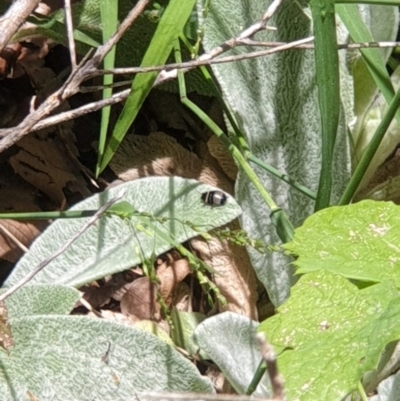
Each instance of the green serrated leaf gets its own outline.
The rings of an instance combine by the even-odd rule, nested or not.
[[[125,183],[99,194],[93,196],[74,206],[72,210],[88,210],[96,209],[114,197],[123,194],[123,201],[127,202],[143,216],[128,216],[124,211],[124,218],[114,215],[102,217],[96,224],[92,226],[60,256],[53,261],[32,279],[31,283],[59,283],[78,287],[107,275],[122,271],[139,264],[145,259],[149,259],[172,248],[172,242],[179,243],[198,235],[199,231],[207,231],[227,223],[240,215],[241,209],[232,197],[227,194],[227,203],[216,208],[205,204],[201,199],[201,194],[216,189],[193,180],[189,180],[178,177],[151,177]],[[84,226],[88,218],[56,220],[34,243],[28,253],[23,256],[6,282],[6,286],[13,285],[24,277],[43,260],[58,249],[74,234]],[[154,227],[162,234],[155,234]]]
[[[135,395],[143,391],[214,392],[211,382],[200,375],[194,365],[169,346],[152,335],[141,330],[105,320],[78,316],[36,316],[10,320],[15,344],[8,356],[6,352],[0,352],[1,373],[0,378],[0,389],[3,401],[26,400],[28,393],[41,400],[69,400],[84,401],[96,399],[107,401],[134,399]]]
[[[339,401],[350,392],[355,390],[364,373],[375,368],[386,344],[400,338],[400,328],[398,321],[400,314],[400,299],[393,284],[386,282],[361,290],[340,276],[325,272],[304,275],[293,288],[291,296],[287,302],[279,308],[279,314],[261,323],[259,330],[265,333],[268,340],[277,350],[283,352],[278,358],[279,368],[284,377],[288,399],[309,400]]]
[[[393,280],[400,288],[400,207],[390,202],[378,202],[367,200],[352,205],[340,207],[333,207],[317,213],[307,219],[303,225],[295,231],[295,236],[293,241],[283,246],[286,250],[298,257],[294,263],[297,267],[297,273],[307,273],[319,270],[326,270],[352,279],[370,282],[381,282],[385,280]]]

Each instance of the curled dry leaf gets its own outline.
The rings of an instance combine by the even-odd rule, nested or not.
[[[89,196],[90,194],[85,182],[78,172],[69,162],[65,155],[58,146],[55,140],[49,138],[46,140],[41,140],[31,135],[23,138],[18,144],[21,149],[18,153],[10,158],[10,163],[16,174],[20,175],[24,179],[47,195],[55,202],[58,207],[64,208],[67,203],[64,193],[64,189],[68,189],[70,193],[78,193],[82,197]]]
[[[110,163],[110,167],[119,178],[124,181],[131,181],[140,178],[150,176],[180,176],[186,178],[196,179],[201,182],[216,186],[229,193],[232,193],[233,185],[225,176],[222,176],[210,166],[206,164],[195,154],[182,147],[175,139],[161,132],[157,132],[146,136],[131,135],[126,137],[113,158]]]
[[[175,261],[171,264],[163,263],[157,268],[157,275],[161,282],[159,290],[167,306],[170,306],[172,301],[173,295],[179,283],[186,278],[187,275],[191,273],[191,269],[189,264],[186,259],[182,259]]]
[[[238,169],[231,156],[227,149],[214,134],[207,142],[207,146],[211,155],[216,159],[226,175],[233,181],[235,182],[238,171]]]
[[[386,201],[392,201],[397,204],[400,204],[400,150],[397,150],[394,156],[378,167],[367,186],[357,193],[355,199],[357,201],[368,198],[371,199]]]
[[[198,156],[182,147],[176,140],[161,132],[157,132],[146,136],[129,135],[120,146],[115,156],[110,163],[110,167],[121,180],[128,181],[148,176],[171,176],[175,175],[187,178],[194,178],[204,183],[218,187],[229,193],[233,193],[233,185],[229,179],[214,168],[208,163],[201,160]],[[201,251],[205,260],[216,273],[214,278],[228,302],[222,309],[246,315],[253,319],[257,318],[256,300],[257,296],[257,283],[255,273],[245,249],[214,238],[209,242],[208,246],[206,242]],[[204,251],[207,246],[208,252]]]
[[[15,220],[0,220],[0,258],[8,261],[14,263],[21,257],[24,251],[18,244],[19,241],[25,248],[28,248],[35,238],[41,234],[41,231],[37,224],[27,222],[23,222]],[[43,228],[47,224],[42,224]]]
[[[132,326],[137,322],[137,320],[134,316],[126,315],[123,314],[119,312],[115,312],[110,310],[101,310],[101,316],[105,319]],[[98,317],[91,313],[89,313],[89,316],[94,316],[92,317],[98,318]]]

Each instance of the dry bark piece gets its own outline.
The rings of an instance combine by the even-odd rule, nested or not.
[[[151,283],[150,279],[145,276],[134,281],[127,287],[127,291],[122,298],[120,305],[122,313],[125,315],[135,316],[139,320],[159,320],[159,306],[157,300],[157,288],[155,284]]]

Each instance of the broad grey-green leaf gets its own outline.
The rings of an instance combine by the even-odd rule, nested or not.
[[[400,371],[395,374],[390,376],[386,379],[380,383],[377,389],[377,394],[369,398],[370,401],[398,401],[400,398]]]
[[[209,357],[216,363],[230,383],[239,394],[244,394],[249,386],[259,364],[262,358],[255,337],[258,324],[244,316],[230,312],[226,312],[207,319],[197,327],[194,333],[194,338],[199,347],[206,352]],[[253,394],[265,397],[269,395],[269,381],[266,374]]]
[[[5,302],[8,309],[8,315],[10,319],[12,318],[35,315],[64,315],[69,314],[76,304],[80,297],[79,291],[74,288],[62,285],[48,284],[39,284],[29,285],[29,284],[22,287],[6,299]],[[5,290],[0,290],[1,294]]]
[[[110,274],[122,271],[138,264],[154,255],[158,255],[172,248],[171,242],[154,234],[154,225],[165,235],[180,243],[197,235],[199,230],[204,232],[227,223],[240,215],[241,210],[233,198],[227,194],[226,204],[214,207],[204,203],[201,198],[202,194],[216,189],[193,180],[189,180],[178,177],[150,177],[125,183],[89,198],[74,206],[71,210],[84,210],[97,209],[115,196],[123,194],[123,200],[130,203],[139,212],[149,214],[155,218],[147,217],[143,219],[133,216],[126,221],[117,216],[104,216],[91,227],[63,253],[32,279],[33,283],[58,283],[79,286]],[[89,218],[57,220],[33,243],[28,253],[23,256],[6,282],[7,286],[15,284],[43,260],[55,251],[84,226]]]
[[[400,316],[400,299],[393,284],[386,282],[361,290],[342,277],[324,271],[304,275],[293,288],[290,299],[279,308],[279,313],[261,324],[259,328],[277,350],[287,349],[278,356],[278,366],[285,379],[285,388],[289,399],[307,400],[341,401],[345,395],[354,390],[365,372],[375,369],[382,351],[387,344],[400,338],[400,327],[398,323]]]
[[[320,120],[315,79],[314,56],[311,51],[288,51],[260,58],[212,66],[225,97],[244,132],[251,151],[257,157],[315,191],[319,181],[321,147],[320,134]],[[210,3],[205,25],[204,46],[207,51],[239,33],[261,19],[271,1],[219,0]],[[261,197],[244,173],[240,171],[236,188],[237,198],[243,208],[242,224],[250,236],[272,244],[279,241],[269,217],[269,211]],[[289,265],[290,259],[279,253],[265,255],[249,249],[253,265],[260,280],[268,290],[269,297],[275,305],[279,305],[287,298],[293,279],[293,271]],[[277,28],[276,31],[269,30],[256,35],[255,39],[268,41],[289,42],[312,35],[312,23],[305,10],[301,8],[299,2],[283,2],[268,24]],[[278,205],[285,210],[294,226],[298,226],[313,211],[313,202],[283,182],[258,167],[254,166],[256,172]],[[349,178],[349,160],[346,121],[342,112],[334,164],[335,178],[332,201],[337,202]],[[243,54],[250,50],[240,45],[229,54]],[[347,111],[351,109],[351,98],[346,104]],[[352,96],[352,91],[347,89],[346,96]]]
[[[297,273],[305,273],[320,270],[324,270],[341,275],[348,278],[369,282],[381,282],[385,280],[393,280],[400,288],[400,207],[390,202],[379,202],[367,200],[352,205],[328,208],[309,217],[300,228],[296,229],[294,240],[283,247],[298,257],[294,263],[298,267]]]
[[[214,391],[211,382],[200,375],[194,365],[172,348],[149,333],[124,325],[104,320],[78,316],[36,316],[10,320],[15,345],[8,354],[0,350],[0,389],[3,401],[24,400],[31,394],[31,399],[48,400],[71,400],[84,401],[98,399],[106,401],[134,399],[135,393],[147,390],[162,391],[203,392],[208,393]]]

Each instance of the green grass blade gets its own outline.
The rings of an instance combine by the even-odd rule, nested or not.
[[[144,67],[156,65],[164,65],[172,49],[174,42],[179,36],[197,0],[171,0],[162,15],[154,35],[142,61],[141,66]],[[135,118],[140,108],[151,89],[158,75],[157,71],[144,74],[140,74],[136,76],[132,84],[131,93],[126,102],[123,110],[114,128],[112,136],[104,153],[100,166],[100,172],[105,168],[113,156]]]
[[[379,88],[388,104],[391,102],[395,92],[384,62],[377,48],[371,48],[369,49],[360,49],[361,53],[369,71],[377,86]],[[354,42],[371,42],[375,40],[371,35],[368,29],[361,18],[356,6],[351,4],[343,5],[338,4],[335,9],[348,30],[351,37]],[[396,115],[397,122],[400,123],[400,114],[399,111]]]
[[[117,29],[118,19],[118,3],[113,0],[100,0],[100,6],[102,26],[103,42],[104,44]],[[111,107],[109,106],[102,109],[101,125],[98,149],[98,158],[96,168],[96,178],[100,173],[100,165],[104,152],[108,129]],[[110,69],[114,68],[115,62],[116,46],[114,46],[104,59],[104,69]],[[113,82],[113,75],[103,75],[103,85],[111,85]],[[103,90],[103,100],[112,96],[112,87]]]
[[[315,45],[316,80],[318,88],[318,97],[321,119],[322,149],[321,171],[317,196],[315,207],[315,211],[329,206],[333,179],[332,172],[333,152],[338,128],[341,99],[340,97],[339,61],[337,47],[334,0],[311,0],[310,4],[314,25]]]

